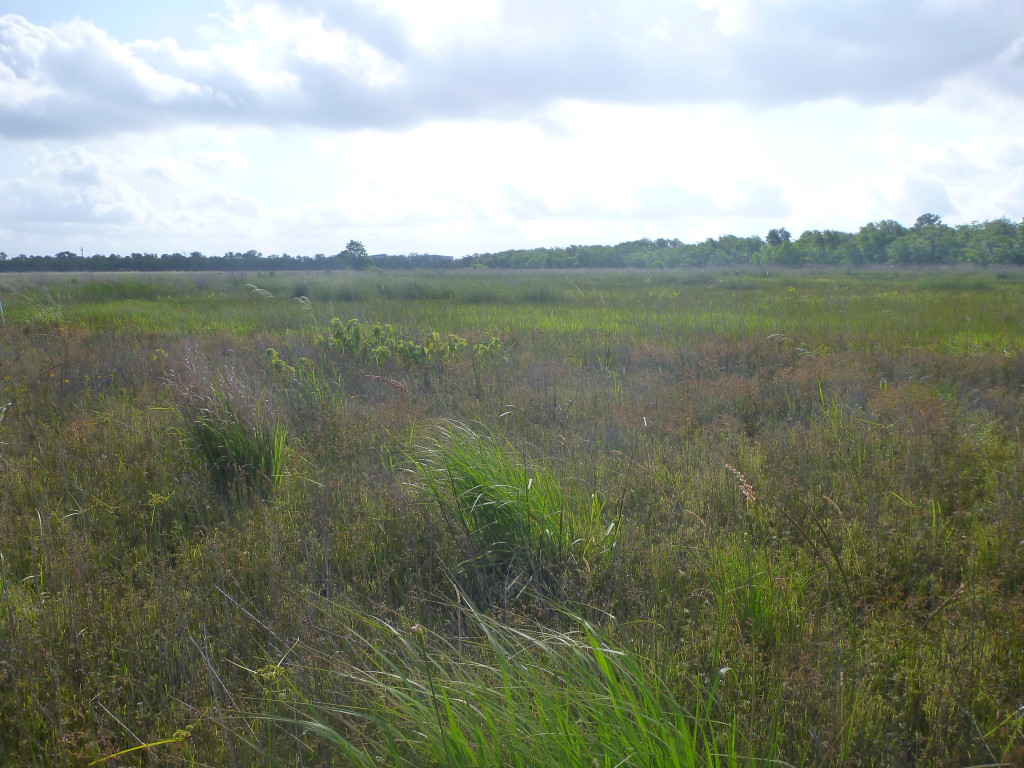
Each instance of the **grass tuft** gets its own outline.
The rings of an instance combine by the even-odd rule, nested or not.
[[[436,427],[434,435],[411,454],[416,484],[436,503],[450,530],[464,534],[474,559],[500,566],[527,565],[538,576],[549,565],[570,563],[593,566],[614,547],[617,521],[606,525],[603,520],[604,503],[596,492],[582,502],[565,491],[555,475],[542,466],[531,466],[509,441],[479,424],[471,425],[447,420]]]
[[[643,658],[586,619],[562,613],[567,630],[524,629],[507,625],[478,611],[466,601],[463,606],[448,606],[458,614],[467,634],[454,641],[415,624],[404,630],[373,616],[343,612],[346,635],[362,648],[363,663],[346,674],[345,688],[361,690],[367,702],[336,708],[296,704],[301,716],[270,717],[281,725],[300,728],[322,739],[353,764],[401,766],[563,766],[583,768],[633,765],[683,768],[756,762],[743,756],[733,728],[711,716],[723,669],[705,700],[690,710],[671,693]],[[359,736],[345,735],[330,723],[338,715],[346,722],[361,721],[371,726]]]
[[[187,433],[191,443],[205,461],[214,485],[221,491],[235,498],[251,495],[267,497],[282,478],[286,451],[286,430],[278,421],[265,398],[246,385],[234,370],[224,370],[211,378],[194,359],[186,357],[182,369],[172,374],[168,382],[172,389],[179,409],[187,423]]]

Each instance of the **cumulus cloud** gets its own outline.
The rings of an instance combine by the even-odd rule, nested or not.
[[[147,215],[147,203],[137,191],[110,172],[110,159],[96,155],[80,147],[54,153],[46,152],[32,162],[27,175],[0,182],[0,221],[18,222],[19,226],[46,224],[78,225],[86,224],[129,225],[141,223]]]
[[[592,192],[580,192],[561,204],[553,204],[534,194],[512,187],[505,189],[494,207],[502,210],[517,221],[564,220],[615,222],[646,226],[651,223],[679,225],[691,220],[740,219],[776,220],[790,215],[792,210],[781,188],[768,184],[747,184],[728,190],[720,199],[671,183],[640,184],[626,195],[627,200],[605,199]]]
[[[782,0],[770,3],[706,0],[693,4],[664,0],[637,5],[605,0],[582,4],[565,0],[446,1],[416,16],[407,4],[361,0],[230,0],[218,25],[209,29],[206,49],[182,49],[175,40],[121,42],[84,20],[42,28],[17,15],[0,15],[0,134],[15,138],[88,136],[192,121],[275,126],[294,124],[342,128],[401,128],[431,119],[531,116],[560,99],[636,104],[738,101],[766,107],[802,101],[843,97],[869,103],[929,97],[954,78],[973,77],[1018,97],[1024,72],[1021,53],[1024,6],[1014,0],[979,0],[968,5],[947,0],[833,0]]]
[[[941,216],[946,216],[956,212],[956,207],[952,201],[944,184],[937,179],[912,176],[905,181],[902,198],[898,203],[898,207],[906,217],[916,216],[915,212],[937,214]]]
[[[21,138],[55,135],[74,136],[116,132],[121,127],[136,128],[154,124],[154,116],[147,111],[158,105],[180,102],[196,91],[197,86],[151,66],[91,24],[74,22],[51,29],[34,26],[20,16],[0,16],[0,124],[4,135]]]
[[[666,184],[642,187],[637,193],[638,206],[628,212],[630,217],[637,220],[668,221],[688,219],[696,217],[705,218],[727,217],[734,218],[782,218],[792,214],[792,208],[786,200],[783,190],[776,185],[758,183],[747,185],[732,191],[727,200],[719,201],[674,185]]]
[[[750,86],[764,90],[766,100],[818,99],[841,96],[868,103],[905,99],[916,100],[935,94],[946,81],[959,76],[982,75],[984,68],[999,60],[1024,37],[1024,6],[1004,0],[967,5],[946,0],[910,0],[898,3],[870,0],[834,0],[826,4],[800,0],[792,2],[748,4],[749,26],[734,54],[741,70],[753,76]]]
[[[1019,214],[1024,196],[1024,146],[1018,127],[1024,116],[1024,5],[1018,0],[832,0],[653,0],[640,4],[611,0],[287,0],[219,0],[221,8],[188,38],[134,39],[78,18],[44,26],[14,14],[0,15],[0,230],[7,251],[52,251],[53,234],[89,249],[334,252],[350,239],[364,240],[372,250],[462,253],[521,245],[628,240],[648,234],[699,240],[711,234],[765,232],[769,227],[855,229],[867,220],[896,217],[908,223],[926,210],[967,220]]]

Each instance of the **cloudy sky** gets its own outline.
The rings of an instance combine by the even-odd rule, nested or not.
[[[0,249],[10,254],[83,250],[87,253],[259,251],[296,254],[335,253],[355,238],[372,252],[461,254],[517,247],[618,242],[648,236],[696,241],[725,234],[763,234],[771,227],[855,230],[867,222],[892,217],[908,225],[922,212],[940,213],[949,224],[1024,215],[1024,2],[1020,0],[175,0],[0,0]]]

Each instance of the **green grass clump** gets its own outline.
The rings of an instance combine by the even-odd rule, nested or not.
[[[656,768],[689,768],[746,764],[734,729],[714,719],[715,696],[726,670],[720,670],[704,699],[690,709],[670,693],[646,660],[591,622],[574,615],[562,614],[565,630],[525,629],[509,626],[467,605],[461,608],[450,607],[467,633],[455,641],[416,625],[403,630],[374,616],[346,614],[344,632],[363,654],[362,664],[344,674],[344,686],[362,691],[352,706],[296,706],[306,717],[272,716],[277,723],[301,728],[324,739],[354,766],[557,766],[569,768],[612,768],[629,765]],[[332,725],[331,721],[368,722],[374,725],[370,739],[355,737],[351,728]],[[263,679],[274,676],[261,669]]]
[[[536,574],[542,573],[546,566],[573,561],[588,566],[596,564],[612,548],[618,520],[606,524],[602,517],[604,504],[595,492],[582,504],[564,490],[557,477],[542,467],[530,465],[510,442],[480,425],[475,426],[449,421],[436,426],[435,434],[415,451],[412,456],[416,484],[436,503],[450,529],[462,532],[470,544],[472,559],[504,566],[524,563]]]
[[[169,382],[180,410],[187,424],[187,434],[191,443],[204,460],[214,484],[219,490],[236,498],[250,493],[266,498],[283,477],[287,430],[278,422],[265,399],[245,385],[234,371],[222,371],[211,384],[193,360],[186,359],[181,373],[173,375]]]

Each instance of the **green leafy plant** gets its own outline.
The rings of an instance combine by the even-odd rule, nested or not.
[[[296,372],[296,368],[280,357],[276,349],[272,348],[267,348],[265,354],[272,373],[288,376],[295,376]]]
[[[364,362],[372,361],[380,366],[393,359],[404,367],[411,368],[432,363],[447,363],[460,357],[469,346],[469,342],[464,338],[455,334],[443,335],[437,331],[431,331],[421,342],[402,336],[392,324],[365,324],[354,318],[344,322],[334,317],[329,324],[327,333],[318,337],[318,342],[329,346],[339,351],[344,355]],[[501,340],[493,337],[486,345],[474,344],[473,351],[478,356],[492,358],[501,352]]]

